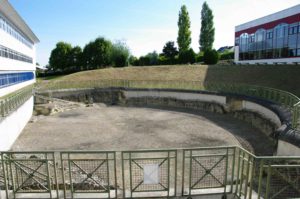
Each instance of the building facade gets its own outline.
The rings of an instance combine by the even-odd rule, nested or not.
[[[285,10],[260,18],[235,27],[235,63],[250,63],[248,64],[265,63],[271,64],[278,63],[300,63],[300,4]]]
[[[0,0],[0,151],[9,149],[19,135],[31,117],[33,109],[33,104],[32,87],[35,82],[36,52],[36,45],[39,41],[38,39],[32,31],[7,0]]]

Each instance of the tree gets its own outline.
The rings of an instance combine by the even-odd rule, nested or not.
[[[130,56],[129,60],[129,64],[132,66],[138,66],[139,65],[139,61],[137,57],[133,56]]]
[[[179,52],[181,52],[189,50],[191,42],[191,38],[190,23],[189,15],[187,9],[185,5],[184,4],[181,8],[180,13],[179,11],[178,28],[179,28],[178,33],[177,41],[179,49]]]
[[[200,49],[201,51],[212,50],[215,36],[215,32],[214,23],[213,21],[214,17],[212,11],[206,2],[204,2],[202,6],[201,17],[201,28],[199,41]]]
[[[164,56],[163,52],[162,54],[159,55],[158,62],[159,65],[165,65],[170,64],[170,60]]]
[[[129,49],[126,44],[127,43],[120,41],[118,41],[112,45],[111,59],[114,66],[117,67],[121,67],[128,66],[128,64],[130,53]]]
[[[184,64],[188,64],[186,63],[192,64],[196,62],[196,55],[193,49],[191,47],[189,50],[181,52],[180,54],[179,52],[179,63]]]
[[[82,57],[83,69],[86,70],[93,69],[93,58],[90,57],[90,55],[94,53],[92,53],[93,51],[93,42],[89,42],[91,43],[86,44],[83,50]]]
[[[217,51],[215,50],[206,50],[204,53],[203,59],[204,59],[205,64],[210,64],[210,65],[214,64],[218,64],[217,63],[219,60],[219,55]]]
[[[104,38],[100,37],[95,40],[89,43],[84,47],[83,54],[83,61],[84,65],[87,70],[92,69],[104,68],[108,66],[112,63],[111,59],[112,43]]]
[[[49,63],[51,67],[55,72],[59,71],[64,72],[68,70],[70,66],[69,57],[70,51],[71,53],[72,48],[71,44],[63,42],[59,42],[55,45],[57,46],[52,50],[49,60]]]
[[[68,70],[73,71],[80,71],[82,66],[82,52],[83,54],[81,47],[77,46],[73,47],[71,51],[69,53],[69,57],[70,69]]]
[[[139,66],[149,66],[150,64],[150,58],[147,56],[141,56],[139,59]]]
[[[167,59],[170,64],[174,64],[175,56],[178,55],[178,51],[173,41],[168,41],[163,48],[163,56]]]
[[[149,53],[145,56],[149,58],[149,65],[158,65],[159,61],[159,56],[157,52],[155,51],[151,52],[153,53]]]

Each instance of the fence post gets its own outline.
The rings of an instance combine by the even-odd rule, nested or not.
[[[260,169],[259,172],[259,177],[258,192],[258,197],[259,199],[261,195],[262,183],[263,171],[264,167],[263,169],[264,165],[264,161],[265,160],[261,159],[259,169]]]
[[[4,103],[1,99],[0,104],[0,114],[3,118],[4,116]]]
[[[265,198],[268,199],[269,197],[270,187],[270,183],[272,168],[270,164],[268,165],[267,176],[266,189]]]

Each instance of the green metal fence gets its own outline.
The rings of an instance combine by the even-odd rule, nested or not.
[[[274,102],[279,104],[287,108],[291,111],[292,115],[292,127],[296,128],[300,126],[300,98],[293,94],[282,90],[266,87],[252,85],[240,84],[227,83],[219,82],[206,82],[204,83],[200,81],[175,81],[143,80],[96,80],[92,81],[46,81],[36,84],[36,91],[38,92],[50,90],[75,89],[99,88],[114,87],[137,88],[177,89],[198,90],[203,90],[219,92],[228,93],[238,94],[256,97]]]
[[[180,89],[184,89],[203,90],[204,88],[202,81],[184,81],[168,80],[164,81],[152,80],[119,80],[115,79],[113,80],[99,80],[77,81],[43,81],[36,84],[36,90],[39,91],[52,90],[73,89],[77,89],[98,88],[115,87],[138,88],[153,88]]]
[[[299,98],[295,95],[286,91],[281,90],[272,88],[259,86],[242,84],[216,83],[206,83],[205,88],[210,91],[213,91],[227,93],[231,93],[244,95],[251,96],[271,101],[279,104],[290,110],[292,114],[292,126],[293,128],[297,128],[300,124],[300,98]]]
[[[233,179],[235,155],[236,147],[217,147],[215,148],[186,149],[184,149],[183,154],[183,167],[182,190],[182,195],[191,196],[191,195],[212,194],[222,193],[224,194],[232,192],[233,188]]]
[[[258,157],[240,147],[229,146],[227,147],[212,147],[185,149],[125,151],[121,152],[107,151],[43,152],[1,152],[0,167],[0,196],[7,198],[146,198],[153,197],[168,198],[178,196],[192,197],[197,195],[218,194],[243,199],[261,198],[270,199],[300,198],[300,157]]]
[[[122,152],[122,165],[123,193],[123,198],[129,198],[154,197],[169,197],[176,196],[176,188],[177,166],[177,150],[151,150],[147,151],[143,150],[144,151],[128,151]]]
[[[1,190],[5,190],[6,196],[8,198],[19,198],[24,197],[31,198],[33,194],[37,198],[58,198],[57,175],[56,163],[55,159],[54,152],[2,152],[1,154],[3,178],[4,179],[3,186]]]
[[[268,198],[272,199],[293,198],[300,198],[300,157],[276,157],[278,158],[270,157],[259,157],[255,159],[259,165],[255,175],[256,175],[258,179],[256,184],[258,187],[257,193],[258,197]]]
[[[63,185],[64,198],[82,198],[82,196],[93,198],[117,198],[116,165],[116,152],[89,152],[61,152],[60,154],[61,164],[60,168],[62,175],[61,181]]]
[[[10,94],[6,96],[0,97],[0,120],[1,118],[1,117],[5,117],[15,110],[23,104],[31,97],[33,96],[33,86],[29,86],[24,88]]]

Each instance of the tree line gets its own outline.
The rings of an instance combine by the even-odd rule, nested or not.
[[[196,62],[204,62],[207,64],[213,64],[218,63],[219,55],[213,48],[214,39],[215,35],[214,20],[213,12],[205,1],[202,6],[201,15],[201,28],[199,38],[199,52],[197,53],[190,47],[191,43],[191,24],[187,8],[184,4],[179,11],[178,26],[177,48],[174,41],[169,41],[163,46],[162,53],[159,54],[155,51],[147,54],[138,58],[134,56],[130,55],[130,51],[126,43],[121,41],[113,42],[102,37],[97,38],[85,45],[83,49],[78,46],[72,46],[71,44],[64,42],[57,43],[55,48],[52,50],[49,62],[49,67],[52,71],[65,73],[85,70],[98,69],[112,66],[115,67],[122,67],[130,65],[136,66],[159,65],[185,64],[189,63],[192,64]]]
[[[121,67],[127,66],[130,54],[129,49],[125,42],[119,41],[113,43],[103,37],[99,37],[85,45],[83,49],[78,46],[73,47],[71,44],[64,42],[58,42],[55,47],[52,51],[50,56],[48,69],[55,72],[67,73],[85,70],[88,70],[104,68],[108,66]]]
[[[180,10],[178,20],[178,35],[177,39],[178,49],[175,45],[175,41],[168,41],[164,46],[161,54],[157,54],[155,51],[139,58],[133,57],[132,56],[130,64],[136,66],[152,65],[181,64],[185,64],[189,63],[192,64],[196,62],[204,62],[207,64],[216,64],[219,59],[219,55],[216,50],[213,49],[214,38],[215,36],[214,19],[213,12],[205,1],[202,6],[201,15],[201,27],[199,39],[199,52],[195,53],[193,49],[190,46],[192,41],[191,36],[191,29],[190,31],[191,24],[187,8],[184,4]],[[221,58],[228,58],[227,54]]]

